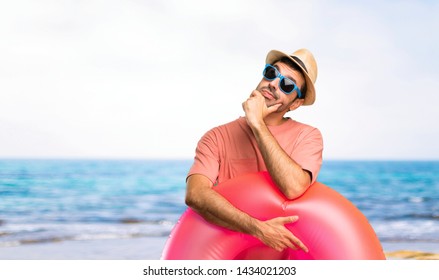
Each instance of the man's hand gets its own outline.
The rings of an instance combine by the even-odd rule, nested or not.
[[[288,217],[280,217],[265,221],[261,222],[258,227],[258,232],[254,235],[258,238],[265,244],[270,247],[278,251],[283,251],[284,249],[289,248],[296,250],[299,248],[308,253],[308,248],[295,236],[285,227],[285,224],[294,222],[298,220],[298,216],[290,216]]]
[[[242,103],[243,110],[244,110],[247,122],[250,127],[256,127],[264,123],[265,117],[274,112],[278,110],[278,108],[283,104],[276,104],[272,106],[267,107],[265,99],[263,95],[257,90],[253,90],[250,96],[246,101]]]

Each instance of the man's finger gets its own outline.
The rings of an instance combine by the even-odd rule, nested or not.
[[[257,90],[253,90],[250,96],[250,97],[261,96],[262,96],[262,93]]]
[[[281,222],[282,220],[283,224],[286,224],[295,222],[300,218],[297,216],[288,216],[286,217],[282,217]]]
[[[303,250],[303,251],[308,252],[309,252],[308,248],[296,237],[294,235],[291,241],[294,243],[292,244],[294,244]]]
[[[288,246],[292,249],[297,249],[297,247],[298,247],[304,251],[307,252],[309,251],[307,247],[296,237],[290,232],[289,238],[292,244],[291,245],[293,246]],[[284,224],[296,222],[299,218],[298,216],[288,216],[290,217],[285,217]]]
[[[282,104],[278,103],[280,104],[271,105],[273,106],[268,107],[268,112],[271,113],[275,112],[276,111],[280,108]]]

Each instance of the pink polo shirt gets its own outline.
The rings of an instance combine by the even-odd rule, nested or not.
[[[195,174],[201,174],[207,177],[215,184],[219,183],[242,174],[261,171],[266,171],[267,169],[254,136],[244,117],[241,117],[236,120],[214,128],[207,132],[199,141],[196,149],[196,153],[193,164],[187,176]],[[312,172],[312,182],[315,182],[322,163],[322,157],[323,143],[322,136],[319,130],[308,125],[290,119],[278,126],[269,126],[268,128],[285,152],[297,163],[304,169]]]

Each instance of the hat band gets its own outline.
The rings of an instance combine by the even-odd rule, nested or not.
[[[303,67],[303,68],[308,74],[308,71],[305,65],[298,57],[291,55],[291,58],[294,60]]]

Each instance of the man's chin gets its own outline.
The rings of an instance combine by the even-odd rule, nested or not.
[[[266,100],[266,104],[268,108],[276,105],[280,103],[276,103],[272,101],[271,102],[268,100]]]

